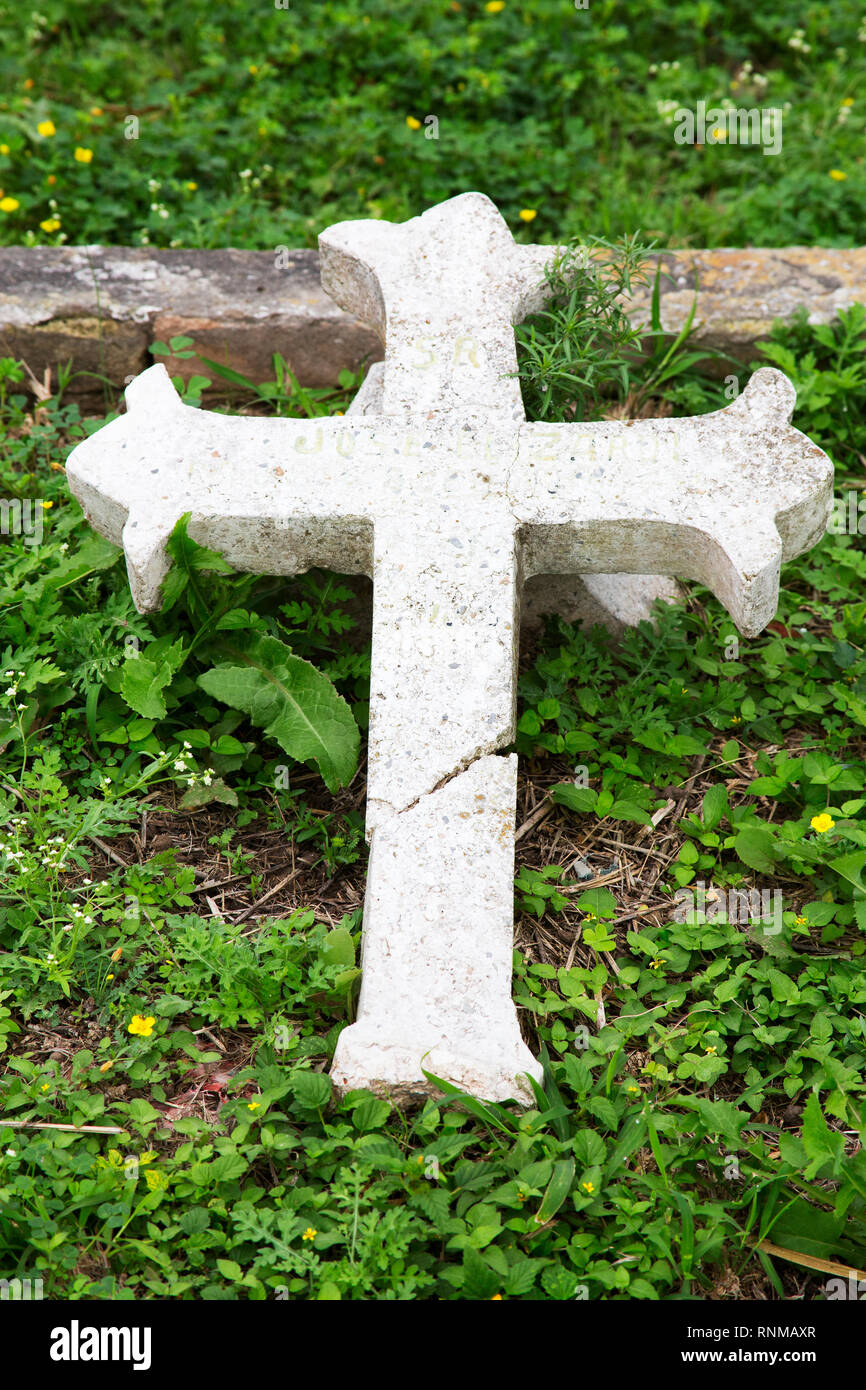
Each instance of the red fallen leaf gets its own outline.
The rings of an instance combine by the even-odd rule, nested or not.
[[[206,1074],[208,1079],[203,1089],[207,1091],[217,1091],[222,1092],[226,1091],[229,1085],[236,1074],[236,1070],[218,1070]]]
[[[767,630],[774,632],[783,637],[791,637],[793,634],[791,629],[782,623],[775,620],[767,624]]]

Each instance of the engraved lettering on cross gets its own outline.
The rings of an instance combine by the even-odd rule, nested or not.
[[[226,416],[182,406],[162,365],[148,369],[127,388],[127,413],[75,448],[67,465],[70,484],[95,528],[125,548],[132,592],[139,610],[156,608],[167,565],[165,542],[180,515],[190,511],[189,535],[245,571],[292,575],[314,566],[372,575],[374,594],[367,811],[370,857],[364,914],[362,987],[357,1021],[339,1036],[332,1074],[342,1088],[370,1087],[403,1099],[427,1093],[426,1070],[483,1097],[529,1099],[527,1074],[540,1079],[541,1069],[521,1039],[511,993],[516,756],[501,752],[514,740],[520,595],[524,578],[542,573],[676,574],[708,584],[746,636],[758,633],[775,613],[780,563],[811,546],[823,533],[830,506],[833,470],[825,454],[789,424],[795,392],[781,372],[761,369],[734,403],[715,414],[688,419],[550,425],[526,423],[517,379],[513,326],[544,303],[543,268],[555,248],[517,245],[490,200],[470,192],[403,224],[365,221],[333,225],[320,239],[323,284],[339,304],[381,332],[386,360],[372,369],[346,418],[316,422]]]

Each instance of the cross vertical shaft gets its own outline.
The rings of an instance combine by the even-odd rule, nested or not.
[[[501,1100],[527,1091],[525,1071],[540,1079],[539,1067],[521,1040],[511,995],[516,758],[492,755],[513,737],[519,583],[515,522],[507,508],[474,504],[463,468],[439,502],[438,517],[423,534],[409,533],[400,515],[377,522],[374,549],[374,606],[366,831],[371,840],[363,934],[363,976],[358,1021],[339,1037],[333,1077],[341,1087],[364,1086],[409,1098],[429,1090],[421,1068],[475,1093]],[[440,458],[431,461],[439,477],[450,470]]]

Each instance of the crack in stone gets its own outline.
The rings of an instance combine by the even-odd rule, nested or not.
[[[465,757],[451,770],[445,774],[431,787],[418,794],[414,799],[398,809],[383,801],[375,802],[377,806],[390,809],[391,814],[377,821],[373,832],[383,826],[393,817],[402,816],[416,807],[426,798],[438,792],[456,778],[470,769],[476,762],[500,752],[512,739],[502,739],[480,746],[475,751]]]
[[[457,777],[469,770],[474,764],[482,759],[496,754],[503,746],[503,741],[478,750],[464,759],[452,770],[443,776],[429,789],[421,793],[399,811],[395,811],[395,815],[403,815],[414,808],[423,800],[439,791]]]

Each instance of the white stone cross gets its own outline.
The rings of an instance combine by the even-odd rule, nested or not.
[[[180,516],[190,511],[189,535],[244,571],[291,575],[315,566],[373,575],[374,599],[367,814],[370,853],[363,932],[363,976],[358,1018],[339,1038],[332,1074],[340,1088],[369,1087],[403,1100],[429,1092],[424,1069],[484,1098],[529,1098],[526,1072],[539,1079],[541,1069],[521,1039],[511,993],[516,756],[499,754],[514,738],[520,594],[524,578],[536,573],[674,573],[709,585],[746,636],[758,633],[775,613],[780,563],[812,545],[824,532],[831,501],[832,466],[822,451],[789,425],[795,392],[781,372],[762,368],[729,408],[698,418],[546,425],[524,421],[512,327],[544,302],[543,265],[555,248],[519,246],[486,196],[468,192],[404,224],[365,221],[336,224],[320,237],[323,284],[341,306],[380,329],[386,361],[372,372],[347,417],[306,421],[225,416],[182,405],[162,365],[145,370],[126,390],[127,413],[75,448],[66,466],[70,485],[95,528],[125,549],[132,592],[140,611],[155,608],[168,564],[164,542]]]

